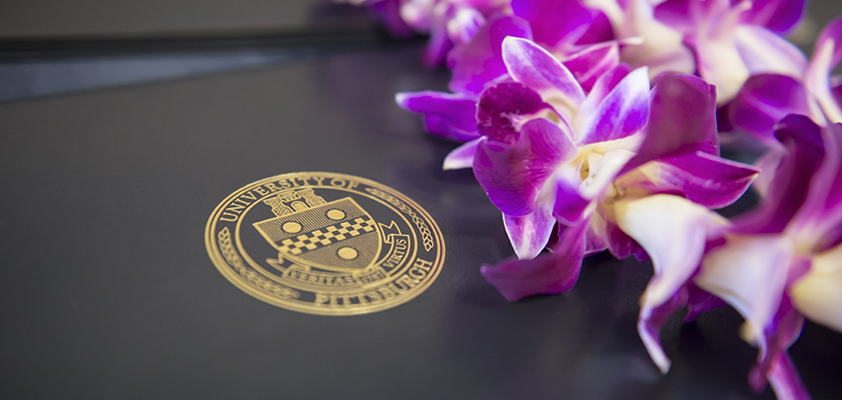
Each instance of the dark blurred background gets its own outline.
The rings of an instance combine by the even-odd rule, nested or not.
[[[0,3],[0,101],[57,94],[104,87],[279,64],[319,55],[396,45],[365,9],[326,0],[158,0],[137,2],[98,0],[54,1],[50,0],[6,0]],[[790,39],[810,55],[814,38],[826,23],[842,13],[842,2],[834,0],[809,0],[806,17]],[[412,38],[403,42],[418,42],[422,38]]]

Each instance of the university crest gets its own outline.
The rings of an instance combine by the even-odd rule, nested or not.
[[[218,270],[233,284],[250,295],[273,305],[300,312],[323,315],[354,315],[374,312],[398,306],[420,295],[434,282],[444,263],[444,241],[438,226],[428,213],[406,196],[386,186],[364,178],[328,172],[303,172],[279,175],[252,183],[231,194],[217,206],[208,221],[205,238],[208,252]]]
[[[258,222],[253,225],[269,243],[279,251],[279,256],[302,264],[335,271],[351,271],[360,270],[373,266],[382,248],[382,235],[378,223],[351,198],[347,197],[327,203],[322,198],[315,195],[310,188],[299,191],[291,190],[279,194],[264,201],[277,216],[273,218]]]

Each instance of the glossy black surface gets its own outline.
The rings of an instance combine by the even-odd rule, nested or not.
[[[135,1],[87,0],[62,1],[50,0],[4,0],[0,5],[0,39],[5,40],[28,38],[54,38],[71,37],[82,38],[116,36],[128,38],[156,37],[172,35],[188,36],[212,33],[285,32],[290,33],[308,30],[331,29],[350,29],[373,25],[371,20],[365,18],[365,10],[354,11],[351,6],[339,7],[329,0],[157,0]],[[355,14],[356,18],[349,18],[349,13]]]
[[[508,303],[480,277],[478,266],[512,255],[498,212],[468,171],[440,171],[441,160],[455,145],[424,134],[418,118],[393,105],[395,91],[443,89],[448,76],[420,68],[415,47],[316,58],[275,68],[0,105],[0,260],[4,260],[0,289],[0,398],[20,399],[345,398],[774,399],[770,389],[757,397],[749,391],[745,377],[756,352],[736,336],[740,318],[732,309],[714,310],[690,324],[673,317],[661,336],[674,368],[663,377],[647,355],[636,333],[637,301],[651,275],[651,265],[599,255],[588,259],[577,286],[569,293]],[[219,274],[207,255],[203,238],[206,220],[219,201],[244,184],[276,174],[311,170],[335,171],[370,178],[401,191],[425,208],[439,223],[448,249],[443,271],[431,288],[405,305],[379,313],[353,317],[323,317],[300,314],[268,305],[240,291]],[[810,324],[791,352],[815,398],[835,398],[840,390],[841,335]]]

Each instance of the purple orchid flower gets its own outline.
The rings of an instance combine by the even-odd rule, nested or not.
[[[476,144],[481,135],[477,129],[476,106],[480,93],[488,82],[505,75],[506,71],[500,51],[502,42],[507,36],[520,37],[531,37],[531,31],[527,22],[519,18],[502,14],[495,14],[482,26],[470,40],[457,46],[449,55],[448,59],[454,73],[449,86],[455,93],[428,91],[412,93],[397,93],[395,102],[404,109],[423,114],[425,128],[432,134],[450,140],[467,143],[454,151],[445,159],[444,168],[449,169],[465,168],[471,165]]]
[[[395,101],[404,109],[423,114],[426,129],[434,135],[466,144],[456,149],[445,158],[444,169],[471,168],[475,151],[481,135],[477,127],[477,104],[481,91],[490,83],[510,79],[506,64],[503,59],[502,42],[505,37],[532,36],[528,25],[517,17],[497,16],[490,21],[470,43],[453,52],[451,59],[460,67],[454,69],[454,75],[450,86],[458,93],[446,93],[430,91],[411,93],[398,93]],[[581,92],[577,101],[584,99],[584,92],[592,93],[599,77],[617,67],[619,63],[619,43],[611,41],[582,47],[580,51],[561,61],[565,69],[579,84]],[[612,86],[602,85],[595,90],[600,91],[596,96],[604,96]],[[491,51],[494,47],[502,49],[496,54]]]
[[[600,10],[588,7],[577,0],[511,0],[511,7],[514,15],[524,19],[529,23],[533,33],[533,41],[558,54],[572,54],[581,50],[581,45],[600,43],[614,40],[614,32],[606,15]]]
[[[722,105],[733,99],[746,80],[751,76],[766,73],[771,73],[790,76],[802,76],[806,67],[806,59],[799,49],[778,35],[787,31],[798,21],[803,13],[805,0],[667,0],[656,7],[655,15],[658,20],[684,33],[684,39],[695,51],[698,74],[717,88],[718,104]]]
[[[483,266],[482,273],[507,299],[512,300],[539,293],[558,293],[569,289],[577,279],[583,256],[608,249],[620,259],[633,254],[643,257],[642,249],[617,225],[617,201],[660,193],[679,194],[707,207],[722,207],[736,200],[745,190],[757,172],[755,168],[719,159],[714,114],[715,92],[711,86],[694,77],[670,74],[664,75],[650,97],[648,74],[645,68],[632,71],[623,63],[602,75],[587,95],[566,67],[545,50],[526,39],[508,38],[503,43],[503,57],[511,79],[487,87],[480,96],[477,113],[480,135],[473,160],[474,174],[494,204],[503,212],[504,222],[518,259],[505,261],[497,266]],[[548,256],[536,257],[547,245],[558,223],[559,238]]]
[[[799,337],[805,317],[842,332],[842,314],[838,306],[842,300],[842,124],[833,124],[823,129],[805,116],[790,115],[781,122],[776,135],[784,149],[767,194],[758,208],[728,224],[717,215],[677,198],[671,199],[672,207],[661,206],[659,213],[650,211],[656,200],[649,198],[627,203],[626,207],[643,211],[620,218],[620,226],[651,254],[656,271],[656,277],[670,282],[662,287],[662,301],[648,316],[641,312],[641,335],[649,335],[647,347],[658,365],[669,365],[657,339],[657,333],[667,316],[689,302],[692,316],[717,305],[714,295],[734,307],[746,320],[741,333],[743,338],[759,348],[758,359],[748,377],[754,390],[761,391],[768,380],[780,399],[809,399],[786,349]],[[645,227],[645,220],[663,218],[665,229],[658,233]]]
[[[645,66],[649,68],[650,78],[653,79],[663,72],[676,72],[690,75],[696,71],[696,65],[692,51],[683,42],[684,36],[682,32],[656,19],[654,13],[653,4],[648,0],[591,0],[586,3],[604,13],[612,26],[617,39],[627,44],[622,49],[621,60],[635,68]]]
[[[400,16],[408,25],[418,32],[423,33],[429,33],[430,37],[424,53],[424,62],[429,66],[440,65],[445,61],[450,51],[456,46],[470,41],[473,37],[486,22],[486,17],[505,10],[510,6],[508,0],[404,0],[400,8]]]
[[[732,102],[725,106],[725,113],[731,124],[735,127],[750,134],[763,143],[774,144],[774,126],[787,115],[792,114],[807,115],[822,125],[829,123],[842,122],[842,105],[836,94],[837,90],[830,75],[832,70],[842,61],[842,18],[837,18],[822,31],[816,44],[813,56],[803,76],[790,76],[775,74],[763,74],[750,77]]]
[[[406,37],[415,33],[426,34],[430,36],[423,54],[423,60],[426,65],[433,67],[444,63],[450,51],[456,46],[470,41],[484,24],[487,17],[493,14],[509,10],[509,0],[341,0],[351,4],[367,6],[382,22],[388,31],[395,37]]]

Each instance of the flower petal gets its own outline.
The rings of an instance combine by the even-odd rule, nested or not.
[[[657,338],[657,332],[666,317],[663,313],[674,311],[687,303],[688,293],[678,295],[680,290],[690,278],[701,261],[708,236],[727,226],[727,220],[701,206],[681,197],[670,195],[653,195],[634,200],[617,202],[615,206],[615,214],[618,226],[645,249],[651,258],[655,272],[642,297],[640,317],[638,329],[653,359],[664,373],[669,369],[669,361],[663,353]]]
[[[807,197],[811,179],[819,167],[824,157],[824,150],[820,128],[806,116],[790,115],[782,120],[776,132],[776,136],[786,151],[779,163],[765,196],[758,207],[734,219],[736,232],[745,233],[779,233],[783,231],[799,210]]]
[[[634,134],[645,126],[649,118],[650,100],[649,94],[650,88],[648,76],[646,68],[640,68],[628,74],[605,98],[599,105],[593,114],[585,116],[580,144],[582,145],[619,139]]]
[[[615,68],[619,63],[619,45],[615,42],[609,42],[590,46],[583,50],[575,54],[570,56],[563,61],[564,66],[571,72],[582,88],[586,92],[591,91],[598,78]]]
[[[740,25],[734,32],[735,46],[747,68],[749,75],[755,75],[763,73],[772,73],[797,77],[802,77],[806,71],[807,61],[800,49],[785,39],[763,27],[748,25]]]
[[[480,29],[486,22],[482,13],[473,8],[462,8],[457,11],[455,16],[447,23],[447,29],[448,35],[453,42],[459,45],[470,42]]]
[[[766,352],[761,349],[758,359],[752,367],[749,373],[749,383],[756,392],[762,391],[768,379],[779,398],[784,399],[806,399],[810,398],[803,386],[791,360],[786,351],[800,335],[804,325],[804,317],[794,309],[788,296],[784,294],[773,321],[765,330],[765,341],[767,348]]]
[[[591,218],[594,233],[602,242],[606,244],[609,251],[616,259],[623,259],[637,253],[643,252],[642,247],[619,227],[616,221],[616,216],[615,207],[611,205],[606,206],[604,202],[597,203],[596,211]]]
[[[694,278],[694,283],[703,289],[721,298],[737,310],[746,320],[743,331],[743,338],[759,347],[761,360],[766,356],[767,345],[764,331],[772,322],[779,308],[784,291],[794,250],[790,241],[778,235],[755,235],[751,236],[733,235],[727,236],[727,244],[712,250],[704,259],[700,271]]]
[[[689,293],[688,300],[688,311],[684,321],[693,321],[702,313],[709,310],[725,306],[727,305],[723,300],[704,290],[695,285],[693,282],[688,282],[686,286]]]
[[[787,115],[793,113],[805,115],[811,115],[806,89],[800,81],[788,76],[773,74],[761,74],[750,77],[745,83],[729,106],[728,115],[733,125],[751,134],[761,141],[768,143],[774,140],[774,126]]]
[[[685,283],[699,264],[708,238],[727,226],[727,220],[704,207],[678,196],[660,194],[645,197],[635,200],[619,201],[615,206],[617,223],[620,228],[642,246],[652,259],[655,275],[650,282],[643,296],[643,302],[653,305],[663,304]]]
[[[778,399],[806,400],[810,400],[811,397],[804,386],[794,364],[788,354],[784,352],[777,357],[770,367],[767,373],[767,377]]]
[[[535,41],[553,47],[565,43],[571,44],[576,42],[586,31],[594,17],[591,11],[581,5],[579,1],[535,0],[511,0],[511,7],[514,14],[528,21],[532,29]]]
[[[424,115],[424,123],[427,130],[436,135],[448,139],[463,142],[476,139],[480,136],[477,130],[476,112],[477,106],[475,100],[464,95],[429,91],[412,93],[398,93],[395,97],[396,103],[404,109]]]
[[[616,66],[610,70],[600,75],[589,92],[585,100],[582,104],[579,112],[584,115],[589,115],[593,114],[599,105],[604,102],[605,97],[632,71],[628,64],[623,63]]]
[[[473,166],[475,176],[480,184],[486,191],[491,201],[504,213],[511,216],[522,216],[535,211],[535,203],[539,192],[553,172],[559,162],[575,154],[576,150],[565,134],[558,126],[547,120],[540,118],[527,122],[522,128],[522,135],[512,146],[489,140],[482,140],[478,143]]]
[[[813,259],[811,269],[791,286],[789,292],[795,306],[800,312],[811,320],[842,332],[842,310],[839,306],[842,302],[842,244],[821,254]]]
[[[649,191],[656,193],[680,193],[693,202],[709,208],[720,208],[729,205],[738,199],[747,189],[760,170],[752,166],[728,160],[699,151],[695,153],[661,159],[655,162],[648,163],[641,167],[645,175],[651,179],[654,185]]]
[[[477,146],[481,139],[479,138],[463,144],[452,151],[446,156],[443,165],[443,170],[449,170],[467,168],[472,167]]]
[[[654,363],[658,366],[662,373],[665,374],[669,371],[671,365],[671,361],[664,351],[660,341],[660,330],[670,315],[687,304],[688,298],[687,289],[680,289],[669,300],[655,307],[647,306],[642,306],[639,316],[637,325],[638,333]]]
[[[805,83],[811,92],[817,99],[828,118],[833,122],[842,122],[842,110],[838,99],[832,91],[830,79],[831,72],[839,63],[842,58],[842,18],[837,18],[829,24],[821,33],[816,43],[812,59],[805,75]]]
[[[579,221],[584,217],[587,207],[591,204],[592,200],[583,198],[579,191],[579,184],[576,174],[579,170],[567,169],[564,172],[556,174],[556,191],[553,212],[554,217],[566,224],[571,225]]]
[[[752,8],[743,12],[740,16],[741,22],[745,24],[762,25],[774,32],[782,34],[788,32],[803,16],[806,0],[752,0]]]
[[[698,77],[675,74],[664,74],[653,90],[650,116],[646,137],[637,155],[624,168],[623,172],[627,172],[653,159],[694,152],[698,150],[713,154],[718,154],[718,141],[716,129],[716,107],[714,87]]]
[[[447,63],[453,74],[449,86],[451,90],[458,93],[478,95],[487,83],[507,73],[501,54],[501,45],[504,39],[508,36],[531,38],[531,32],[528,22],[516,16],[507,16],[498,14],[489,18],[487,24],[480,28],[471,41],[463,45],[457,46],[449,53]]]
[[[587,30],[579,39],[576,43],[576,45],[587,45],[606,42],[615,39],[614,32],[611,23],[606,14],[596,9],[595,15]]]
[[[663,72],[670,71],[690,74],[696,70],[696,64],[693,53],[683,44],[684,34],[666,25],[654,17],[654,13],[651,2],[647,0],[633,0],[628,2],[625,12],[626,15],[622,22],[617,21],[618,29],[617,38],[630,38],[635,37],[643,39],[640,43],[623,47],[621,51],[622,59],[635,67],[648,66],[650,77],[654,78]]]
[[[532,259],[538,256],[546,246],[557,222],[552,216],[552,211],[551,204],[543,203],[539,202],[532,213],[522,216],[511,216],[503,214],[506,231],[516,255],[520,259]]]
[[[429,38],[423,53],[422,58],[424,64],[429,67],[435,67],[444,63],[449,52],[453,49],[454,45],[448,34],[445,22],[440,20],[435,20],[430,29]]]
[[[552,253],[527,260],[509,259],[495,266],[483,265],[481,271],[486,280],[492,285],[508,300],[515,301],[528,296],[539,294],[555,294],[569,290],[575,283],[580,273],[585,244],[585,232],[589,224],[589,220],[585,220],[574,226],[560,228],[560,238],[554,247]]]
[[[589,175],[580,185],[579,192],[583,198],[592,200],[600,198],[605,195],[608,189],[613,183],[619,172],[630,159],[634,157],[634,153],[624,149],[616,149],[607,151],[602,157],[595,153],[589,154]]]
[[[488,87],[482,92],[477,107],[477,118],[479,132],[483,135],[488,136],[489,140],[510,144],[517,140],[520,126],[530,118],[549,107],[541,98],[539,94],[522,84],[514,82],[502,82]]]
[[[799,231],[804,235],[812,236],[811,242],[820,244],[814,251],[823,251],[839,243],[839,234],[834,234],[842,229],[842,124],[832,124],[821,130],[825,157],[810,181],[809,193],[790,227]]]
[[[568,69],[557,59],[551,54],[531,41],[514,37],[508,37],[503,41],[502,56],[509,74],[516,81],[521,83],[540,94],[543,99],[552,102],[552,99],[558,99],[569,108],[577,109],[585,97],[582,88]]]

